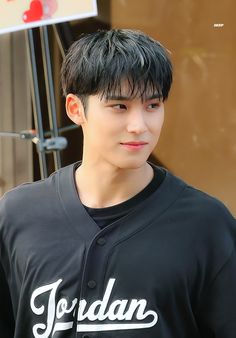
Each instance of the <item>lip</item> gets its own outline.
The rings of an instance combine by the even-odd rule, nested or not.
[[[127,142],[121,142],[122,145],[130,145],[137,146],[149,144],[147,142],[141,141],[129,141]]]
[[[120,143],[121,145],[122,146],[128,150],[138,150],[143,148],[149,143],[142,141],[127,141],[129,142],[124,142]]]

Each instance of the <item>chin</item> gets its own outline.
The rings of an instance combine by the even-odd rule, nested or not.
[[[121,169],[138,169],[146,165],[147,159],[130,159],[131,160],[127,160],[119,161],[117,164],[116,162],[118,168],[119,167]]]

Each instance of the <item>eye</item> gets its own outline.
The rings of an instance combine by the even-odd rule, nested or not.
[[[117,110],[126,110],[127,108],[125,104],[114,104],[116,105],[112,105],[112,109],[113,108]]]
[[[151,103],[147,105],[147,109],[154,110],[158,109],[160,106],[160,102],[153,102],[155,103]]]

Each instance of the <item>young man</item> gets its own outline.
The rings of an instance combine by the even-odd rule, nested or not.
[[[110,30],[82,36],[71,48],[64,62],[62,72],[62,83],[65,96],[67,113],[71,120],[82,127],[84,138],[83,160],[58,171],[49,178],[36,183],[23,185],[6,194],[0,204],[0,236],[2,272],[0,276],[1,289],[0,326],[1,337],[8,338],[93,338],[236,338],[236,262],[235,249],[236,227],[234,218],[219,201],[189,186],[162,168],[155,166],[147,161],[159,138],[164,118],[164,102],[168,95],[172,80],[172,67],[165,48],[144,33],[128,30]]]

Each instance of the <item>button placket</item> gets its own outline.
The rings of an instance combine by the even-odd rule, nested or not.
[[[90,289],[94,289],[96,287],[97,283],[93,280],[89,280],[87,284],[87,285]]]
[[[103,237],[101,237],[97,239],[96,243],[101,246],[102,246],[106,244],[106,239]]]

